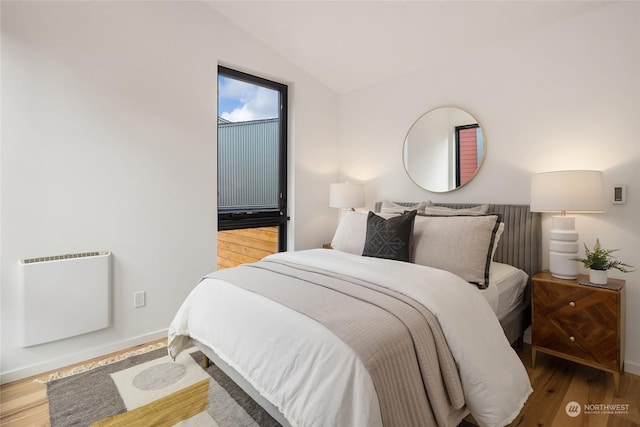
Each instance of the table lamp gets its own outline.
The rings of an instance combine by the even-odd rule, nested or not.
[[[360,207],[365,204],[364,197],[364,186],[361,184],[339,183],[330,184],[330,190],[329,203],[330,207],[341,208],[348,208],[353,211],[355,207]]]
[[[575,217],[567,216],[567,213],[600,213],[605,211],[605,195],[602,171],[586,170],[566,170],[540,173],[533,175],[531,182],[531,194],[530,211],[535,212],[555,212],[561,214],[552,216],[552,224],[550,232],[549,255],[549,270],[554,277],[562,279],[573,279],[577,277],[579,263],[574,259],[579,257],[578,238],[579,234],[575,229]]]

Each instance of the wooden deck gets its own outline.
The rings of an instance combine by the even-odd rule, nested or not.
[[[278,252],[278,227],[268,227],[223,231],[219,231],[217,239],[218,247],[218,251],[217,266],[218,270],[231,267],[245,263],[255,262],[270,254]]]

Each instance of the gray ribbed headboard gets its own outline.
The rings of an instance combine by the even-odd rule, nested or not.
[[[541,217],[540,213],[531,212],[528,205],[489,204],[488,212],[502,215],[502,220],[505,224],[505,229],[495,254],[495,261],[512,265],[524,271],[531,277],[541,271]],[[434,203],[434,205],[460,209],[478,206],[478,203]],[[375,212],[380,212],[382,202],[375,202]],[[396,202],[397,204],[405,206],[415,205],[417,203],[405,202]]]

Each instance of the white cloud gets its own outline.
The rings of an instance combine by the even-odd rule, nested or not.
[[[278,91],[232,79],[226,79],[219,86],[219,97],[235,101],[234,104],[241,104],[231,111],[221,111],[220,116],[224,119],[234,122],[273,118],[278,117],[279,103]]]

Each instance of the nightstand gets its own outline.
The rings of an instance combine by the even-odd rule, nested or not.
[[[322,248],[327,249],[332,249],[331,243],[324,243],[322,246]]]
[[[576,280],[566,280],[554,278],[549,272],[542,272],[532,277],[532,367],[535,368],[536,352],[542,352],[609,372],[613,374],[615,393],[619,397],[619,377],[624,368],[625,280],[610,279],[605,288],[581,283],[589,283],[588,276],[580,274]]]

